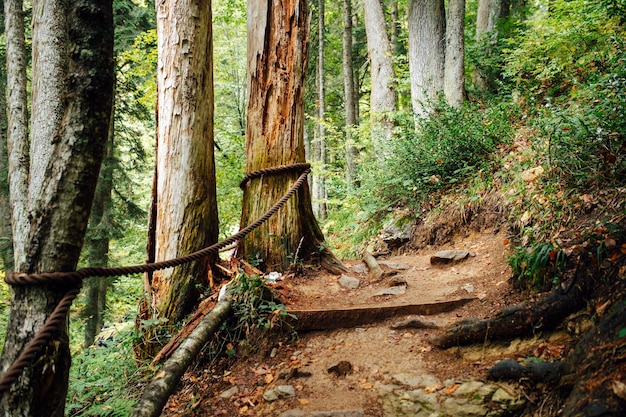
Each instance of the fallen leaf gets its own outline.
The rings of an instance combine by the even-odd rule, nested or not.
[[[455,384],[450,386],[443,391],[444,393],[444,394],[448,395],[454,393],[460,386],[460,384]]]
[[[615,395],[622,399],[622,400],[626,400],[626,384],[622,383],[621,381],[615,380],[612,383],[612,389]]]
[[[270,384],[274,379],[274,377],[273,375],[268,373],[268,374],[265,375],[264,380],[266,384]]]
[[[363,383],[365,384],[361,384],[360,387],[361,389],[368,390],[373,388],[373,384],[369,383]]]
[[[307,399],[298,399],[297,401],[302,405],[306,405],[310,403],[311,402]]]

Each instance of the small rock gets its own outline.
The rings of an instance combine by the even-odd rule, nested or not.
[[[481,417],[487,415],[488,410],[485,406],[476,404],[471,404],[464,401],[460,399],[451,398],[447,398],[442,405],[442,415],[450,416],[465,417]]]
[[[280,385],[264,392],[263,397],[265,401],[270,402],[285,398],[290,398],[295,396],[295,388],[290,385]]]
[[[328,411],[313,411],[310,413],[310,417],[364,417],[364,410],[330,410]]]
[[[491,399],[494,402],[504,404],[512,404],[518,401],[518,397],[512,395],[508,392],[502,388],[498,388],[494,393]]]
[[[462,261],[473,255],[469,251],[463,250],[443,250],[435,253],[430,259],[431,264],[444,264],[448,263]]]
[[[360,280],[356,278],[351,277],[347,275],[343,274],[339,279],[339,284],[343,287],[349,289],[356,289],[358,288],[360,284]]]
[[[239,391],[238,387],[236,386],[234,386],[223,392],[218,396],[219,398],[228,399],[232,397],[238,393]]]
[[[409,267],[405,264],[400,262],[389,261],[385,260],[377,261],[380,263],[379,264],[387,266],[389,268],[399,270],[407,270],[408,268]]]
[[[440,386],[441,384],[440,380],[434,376],[429,374],[416,375],[410,374],[397,374],[392,377],[393,382],[407,386],[413,389],[421,388],[425,388],[435,386]]]
[[[389,287],[398,286],[407,286],[407,283],[406,278],[405,278],[401,276],[394,276],[389,282]]]
[[[407,288],[406,285],[401,285],[397,286],[394,286],[377,291],[377,292],[372,295],[373,297],[377,296],[390,295],[401,295],[405,293]]]
[[[370,271],[369,270],[366,264],[362,262],[361,263],[355,264],[352,268],[353,271],[358,274],[366,274]]]
[[[352,372],[352,365],[350,362],[346,361],[341,361],[336,364],[329,367],[327,370],[328,373],[333,373],[337,375],[338,376],[344,376]]]
[[[461,384],[458,389],[454,390],[454,395],[461,397],[470,395],[474,393],[481,388],[484,384],[479,381],[468,381]]]
[[[473,284],[469,283],[462,285],[461,288],[462,289],[464,290],[469,294],[473,293],[474,289],[474,288]]]
[[[435,323],[431,321],[427,321],[422,319],[418,317],[412,317],[407,319],[396,322],[391,325],[391,329],[404,329],[408,328],[427,329],[432,329],[440,327]]]

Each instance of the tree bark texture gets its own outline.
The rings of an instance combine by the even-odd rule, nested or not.
[[[9,199],[11,210],[11,221],[14,246],[14,261],[24,262],[29,230],[28,211],[29,150],[28,127],[28,102],[27,91],[26,56],[23,4],[22,0],[5,0],[6,65],[7,71],[7,136]]]
[[[246,136],[246,170],[248,174],[260,169],[305,162],[305,154],[303,134],[304,120],[304,97],[303,92],[306,67],[308,39],[308,28],[306,0],[262,0],[248,2],[248,106]],[[262,259],[265,271],[283,271],[297,258],[308,260],[320,255],[323,235],[313,214],[309,187],[306,181],[295,195],[270,219],[239,243],[239,254],[244,257]],[[241,226],[246,226],[260,217],[283,196],[299,176],[298,172],[289,172],[279,175],[270,175],[253,179],[247,183],[244,193]]]
[[[32,71],[33,74],[32,85],[31,149],[30,154],[31,158],[29,192],[28,196],[31,203],[39,196],[47,168],[46,163],[39,163],[49,161],[54,149],[51,139],[58,131],[64,111],[63,97],[66,87],[67,69],[67,41],[66,18],[67,8],[65,0],[34,0],[33,5]],[[50,78],[58,81],[49,82]]]
[[[352,14],[352,0],[343,0],[343,9],[342,68],[344,83],[345,136],[345,140],[346,180],[348,187],[352,187],[357,181],[357,165],[358,153],[353,136],[353,129],[358,125],[357,114],[355,88],[354,66],[353,59],[353,37]]]
[[[312,175],[312,201],[313,211],[316,217],[322,220],[326,219],[326,193],[324,173],[325,169],[326,157],[325,103],[325,62],[324,58],[325,42],[325,8],[324,6],[325,0],[318,0],[318,55],[316,76],[317,98],[317,118],[313,146],[313,161],[319,165],[319,169],[315,170]]]
[[[157,77],[157,145],[155,195],[154,246],[155,261],[160,261],[185,255],[215,243],[218,237],[218,227],[215,174],[213,126],[213,91],[211,2],[198,0],[172,1],[157,1],[158,62]],[[146,289],[150,295],[148,317],[166,318],[172,323],[182,320],[196,305],[201,289],[208,286],[209,265],[216,259],[206,259],[153,273]]]
[[[370,60],[371,82],[370,111],[372,126],[372,142],[376,154],[381,160],[390,153],[389,146],[392,139],[393,124],[387,114],[396,110],[396,94],[394,88],[394,72],[392,58],[392,49],[387,32],[383,8],[381,0],[363,0],[364,18],[367,39],[368,53]]]
[[[7,111],[1,111],[0,114],[0,260],[2,263],[2,269],[6,272],[12,272],[14,263],[13,258],[13,250],[11,224],[11,213],[9,199],[8,166],[7,139]],[[7,109],[6,94],[7,89],[5,67],[0,68],[0,109]],[[2,19],[2,27],[4,27],[4,11],[1,17]]]
[[[144,390],[131,416],[136,417],[151,416],[155,417],[159,416],[169,397],[187,368],[196,357],[202,348],[230,314],[231,310],[231,297],[226,297],[219,302],[164,364],[162,368]]]
[[[445,62],[444,79],[444,92],[447,103],[451,106],[456,108],[460,108],[464,100],[465,90],[465,67],[464,62],[465,50],[464,45],[465,23],[465,0],[449,0],[446,27]]]
[[[67,18],[70,47],[69,72],[72,76],[67,84],[63,122],[58,131],[47,140],[55,145],[48,161],[38,158],[38,148],[33,148],[32,160],[46,164],[44,182],[33,186],[41,191],[29,205],[34,209],[29,214],[32,220],[26,248],[18,248],[28,256],[16,263],[19,272],[70,271],[76,268],[83,241],[107,136],[112,103],[113,71],[113,19],[111,2],[77,0],[70,3]],[[25,370],[14,385],[0,400],[0,415],[14,416],[63,416],[70,361],[68,337],[64,325],[43,350],[41,357]],[[13,362],[24,346],[38,330],[66,291],[63,287],[15,287],[12,296],[7,335],[2,357],[2,373]],[[48,78],[47,82],[65,84],[64,80]],[[54,76],[38,71],[40,77]]]
[[[412,108],[417,117],[426,117],[431,111],[431,103],[443,91],[445,50],[445,13],[443,0],[411,0],[409,6],[408,32],[409,32],[408,47]]]

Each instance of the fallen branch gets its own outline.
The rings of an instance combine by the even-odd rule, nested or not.
[[[168,399],[185,371],[209,339],[219,328],[223,322],[231,314],[231,296],[226,296],[216,304],[210,312],[165,363],[162,368],[144,390],[131,416],[136,417],[159,416]]]
[[[162,362],[171,356],[185,339],[193,332],[211,310],[215,307],[216,303],[217,295],[208,298],[202,301],[194,314],[180,331],[160,350],[151,363],[152,367]]]

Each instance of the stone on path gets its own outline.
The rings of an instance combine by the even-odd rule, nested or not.
[[[300,410],[287,410],[279,415],[279,417],[364,417],[365,415],[363,410],[340,410],[318,411],[313,411],[307,412]]]
[[[469,251],[465,250],[444,250],[436,252],[430,259],[431,264],[443,264],[447,263],[456,262],[467,259],[469,256],[473,256]]]
[[[285,398],[290,398],[295,396],[295,388],[291,385],[280,385],[264,392],[263,397],[265,401],[270,402]]]
[[[378,263],[392,269],[399,270],[406,270],[409,268],[406,264],[399,262],[384,260],[379,260]]]
[[[356,278],[351,277],[347,275],[343,274],[339,279],[339,284],[343,287],[347,289],[356,289],[358,288],[360,284],[360,280]]]
[[[377,296],[390,295],[401,295],[405,293],[407,288],[406,285],[397,285],[391,287],[385,288],[376,292],[371,296],[373,297]]]

